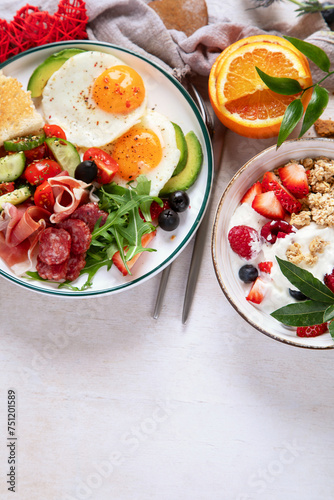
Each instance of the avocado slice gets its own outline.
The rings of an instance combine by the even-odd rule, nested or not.
[[[50,56],[42,63],[35,69],[30,78],[28,83],[27,90],[31,91],[31,97],[40,97],[47,82],[54,72],[58,70],[69,58],[79,53],[84,52],[84,50],[80,49],[73,48],[71,49],[65,49],[59,52],[55,53]]]
[[[173,176],[178,175],[184,168],[186,164],[188,155],[188,149],[184,134],[180,126],[172,122],[175,131],[176,141],[177,146],[180,152],[180,156],[179,161],[173,173]]]
[[[192,130],[185,135],[188,151],[188,156],[186,164],[183,170],[178,175],[171,177],[162,189],[159,194],[160,197],[164,197],[169,194],[178,190],[185,191],[193,185],[200,173],[203,161],[203,153],[201,145],[196,135]]]

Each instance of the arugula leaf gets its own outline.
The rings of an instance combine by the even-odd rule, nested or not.
[[[151,185],[151,181],[147,181],[149,180],[143,175],[141,175],[137,177],[137,182],[136,191],[138,195],[143,195],[148,194],[150,193]],[[152,221],[151,216],[150,207],[152,202],[150,201],[146,201],[148,202],[141,203],[139,207],[145,220],[148,221]],[[162,200],[159,199],[158,203],[162,206],[163,204]]]
[[[327,106],[329,99],[329,92],[325,89],[317,84],[314,88],[311,99],[307,107],[304,118],[299,138],[305,134],[306,132],[322,114]]]
[[[286,109],[283,118],[280,128],[277,143],[277,148],[280,147],[294,129],[302,117],[304,112],[304,108],[300,99],[296,99],[290,103]]]
[[[291,43],[301,52],[312,61],[323,71],[328,73],[330,68],[330,60],[326,53],[320,48],[315,45],[293,37],[285,36],[283,37]]]
[[[334,303],[334,295],[328,287],[315,277],[310,272],[299,267],[288,261],[283,260],[276,256],[276,259],[283,274],[292,284],[306,296],[314,301],[332,304]]]
[[[93,258],[89,258],[89,256],[86,260],[86,265],[84,269],[80,272],[80,275],[88,274],[87,280],[84,284],[79,290],[82,291],[86,289],[91,287],[93,283],[93,278],[99,269],[105,266],[107,266],[107,270],[109,270],[112,264],[112,261],[108,259],[100,260],[96,260]]]
[[[322,302],[317,302],[313,300],[309,300],[301,302],[289,304],[271,313],[271,316],[286,325],[291,326],[309,326],[323,323],[324,314],[327,308],[326,304]]]
[[[50,280],[45,279],[40,277],[38,273],[33,271],[28,271],[24,274],[30,279],[31,279],[44,282],[48,282],[57,283],[57,282]]]
[[[294,79],[283,77],[274,77],[267,74],[261,70],[257,67],[255,67],[257,72],[262,80],[268,87],[272,91],[282,95],[294,95],[300,93],[303,89],[298,81]]]

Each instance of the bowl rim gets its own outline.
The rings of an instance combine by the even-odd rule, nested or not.
[[[306,349],[319,350],[334,349],[334,343],[331,345],[322,346],[316,345],[306,345],[298,343],[292,340],[284,339],[274,334],[267,331],[249,318],[238,307],[235,303],[229,292],[219,271],[216,253],[218,222],[225,199],[234,183],[243,173],[251,163],[265,155],[270,151],[277,149],[276,144],[261,151],[255,155],[240,167],[230,180],[224,190],[219,200],[215,213],[212,227],[211,246],[211,256],[216,277],[221,288],[226,298],[232,306],[245,321],[257,330],[267,336],[284,344]],[[325,143],[330,143],[334,144],[334,139],[319,137],[308,137],[306,138],[286,140],[283,144],[299,143],[304,141],[307,142],[312,142],[315,140]]]

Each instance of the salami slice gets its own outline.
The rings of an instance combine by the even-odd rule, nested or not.
[[[41,232],[39,238],[39,253],[38,255],[41,261],[49,265],[54,265],[61,264],[69,258],[71,247],[71,236],[69,232],[62,228],[48,227]]]
[[[87,224],[83,221],[79,219],[68,219],[58,224],[60,225],[57,226],[69,232],[71,239],[71,253],[77,255],[85,253],[89,248],[92,238],[91,232]]]
[[[85,257],[85,253],[81,254],[77,255],[71,254],[68,263],[66,275],[66,279],[72,281],[73,281],[78,278],[81,270],[85,267],[86,263]]]
[[[68,258],[60,264],[55,264],[51,265],[47,264],[41,260],[38,255],[37,260],[36,269],[40,277],[44,279],[56,281],[60,281],[66,279],[67,272],[68,266]]]
[[[101,218],[100,227],[105,223],[108,216],[108,213],[98,208],[98,203],[92,202],[86,204],[82,205],[75,210],[71,216],[72,219],[79,219],[85,222],[88,226],[91,232],[93,231],[94,227],[97,222],[99,218]]]

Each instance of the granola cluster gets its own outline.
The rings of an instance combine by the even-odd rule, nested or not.
[[[288,247],[286,253],[287,259],[291,262],[297,265],[303,262],[309,266],[313,266],[318,260],[319,254],[323,253],[324,249],[329,243],[322,238],[318,236],[313,239],[309,245],[309,253],[303,254],[301,245],[295,242]]]
[[[310,158],[306,158],[300,161],[308,172],[308,180],[310,191],[309,195],[303,200],[303,210],[297,214],[292,214],[290,223],[299,228],[308,225],[313,221],[319,225],[333,227],[334,225],[334,160],[324,157],[319,157],[314,159]]]

